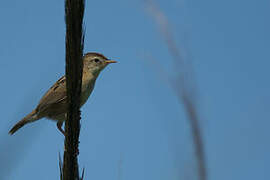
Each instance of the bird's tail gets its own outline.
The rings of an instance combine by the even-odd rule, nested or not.
[[[33,122],[39,119],[40,118],[37,118],[36,110],[34,110],[26,116],[21,120],[15,124],[9,132],[10,135],[14,134],[14,133],[26,124],[29,123]]]

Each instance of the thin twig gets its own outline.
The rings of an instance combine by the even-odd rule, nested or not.
[[[63,180],[63,164],[62,159],[59,151],[59,164],[60,176],[60,180]]]
[[[120,158],[118,162],[118,167],[117,180],[122,180],[123,172],[123,155],[121,152],[120,157]]]
[[[82,174],[80,180],[84,180],[85,168],[83,168]]]
[[[203,139],[200,126],[198,113],[197,108],[197,97],[198,99],[192,68],[190,62],[185,62],[181,55],[180,51],[175,42],[172,34],[169,27],[169,23],[165,15],[157,5],[151,0],[146,0],[146,5],[147,3],[148,10],[155,21],[159,25],[159,29],[164,37],[169,51],[173,58],[174,62],[177,72],[177,76],[174,80],[170,78],[170,84],[173,90],[174,90],[179,102],[184,104],[184,107],[187,114],[188,119],[190,123],[191,131],[192,138],[195,150],[195,156],[197,161],[198,169],[198,175],[200,180],[206,180],[207,178],[206,164]]]

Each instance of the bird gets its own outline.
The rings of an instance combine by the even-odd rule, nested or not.
[[[51,119],[52,120],[57,121],[57,127],[59,131],[65,135],[65,133],[62,126],[67,117],[68,101],[67,103],[66,76],[62,76],[43,96],[34,110],[23,118],[23,119],[18,122],[10,129],[9,134],[12,135],[26,124],[34,122],[43,118]],[[107,65],[112,63],[116,63],[118,61],[108,59],[103,55],[99,53],[93,52],[87,52],[83,57],[83,64],[82,81],[80,103],[80,107],[84,105],[88,99],[94,88],[96,80],[100,73]]]

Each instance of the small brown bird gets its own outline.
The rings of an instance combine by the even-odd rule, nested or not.
[[[25,125],[25,124],[33,122],[45,117],[46,118],[51,119],[57,121],[57,126],[60,131],[65,135],[64,131],[62,128],[63,123],[65,120],[68,106],[67,102],[66,83],[66,78],[67,77],[63,76],[49,89],[41,99],[39,103],[35,109],[20,121],[14,125],[12,129],[8,133],[12,135],[19,129]],[[86,53],[83,57],[83,67],[82,84],[81,93],[80,106],[84,105],[91,93],[94,87],[97,78],[99,74],[108,64],[112,63],[116,63],[116,61],[107,59],[106,57],[101,54],[97,53]]]

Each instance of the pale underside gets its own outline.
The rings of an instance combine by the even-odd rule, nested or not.
[[[49,89],[41,99],[36,109],[36,114],[38,119],[45,117],[54,120],[63,122],[66,118],[66,114],[68,106],[67,103],[66,83],[66,79],[64,75]],[[86,102],[92,91],[94,87],[95,81],[95,77],[94,79],[92,75],[87,77],[83,76],[84,82],[82,85],[81,100],[80,98],[81,103],[80,104],[81,106]]]

